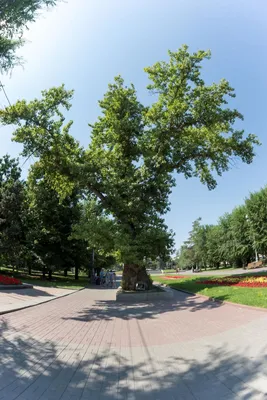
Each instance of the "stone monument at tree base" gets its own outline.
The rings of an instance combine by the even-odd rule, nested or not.
[[[140,266],[136,264],[125,264],[123,269],[122,288],[124,290],[128,290],[135,291],[137,287],[138,284],[144,284],[144,290],[148,290],[152,288],[152,281],[149,275],[148,275],[144,266]]]

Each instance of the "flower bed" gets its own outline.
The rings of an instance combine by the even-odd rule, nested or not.
[[[0,285],[22,285],[22,282],[18,279],[12,277],[1,275],[0,276]]]
[[[233,277],[230,277],[214,278],[206,280],[201,280],[195,283],[200,284],[211,285],[224,286],[228,286],[249,287],[253,287],[257,288],[262,287],[267,287],[267,276],[237,276]]]

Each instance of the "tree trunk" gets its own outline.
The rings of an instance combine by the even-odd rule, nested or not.
[[[46,278],[45,273],[45,267],[43,267],[42,274],[42,278],[45,279]]]
[[[137,265],[138,264],[125,264],[123,269],[122,286],[123,290],[135,291],[137,283],[144,283],[147,289],[151,289],[152,285],[152,282],[146,271],[145,267]]]
[[[67,269],[64,269],[64,276],[67,277],[67,271],[68,273]]]
[[[78,280],[79,278],[79,271],[78,266],[75,265],[75,280]]]
[[[32,272],[31,263],[28,265],[28,273],[30,276]]]
[[[53,270],[49,269],[48,274],[48,280],[51,281],[52,279],[52,271]]]

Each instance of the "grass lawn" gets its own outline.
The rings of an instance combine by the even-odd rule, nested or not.
[[[184,279],[171,280],[167,280],[160,276],[152,276],[152,280],[164,283],[171,287],[175,289],[182,289],[194,293],[200,294],[220,300],[225,301],[247,305],[260,307],[267,308],[267,288],[250,288],[230,286],[221,286],[201,284],[197,282],[207,279],[218,278],[218,276],[214,277],[210,276],[203,276],[193,277],[189,276]]]
[[[28,273],[16,272],[15,270],[14,275],[11,269],[1,267],[0,274],[5,275],[12,276],[21,280],[25,283],[29,283],[33,285],[45,287],[65,288],[70,289],[80,289],[88,285],[88,280],[83,275],[77,282],[74,278],[74,275],[68,274],[70,275],[66,277],[62,275],[56,274],[52,276],[52,281],[43,280],[41,275],[34,273],[31,275],[26,274]]]

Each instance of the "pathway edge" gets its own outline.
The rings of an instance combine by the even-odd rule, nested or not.
[[[29,308],[41,305],[55,300],[64,297],[68,296],[83,290],[85,289],[85,287],[80,289],[79,289],[72,291],[74,292],[64,294],[59,296],[53,297],[53,298],[42,301],[38,302],[40,303],[31,304],[19,307],[4,311],[0,311],[0,316],[6,314],[23,310]]]

